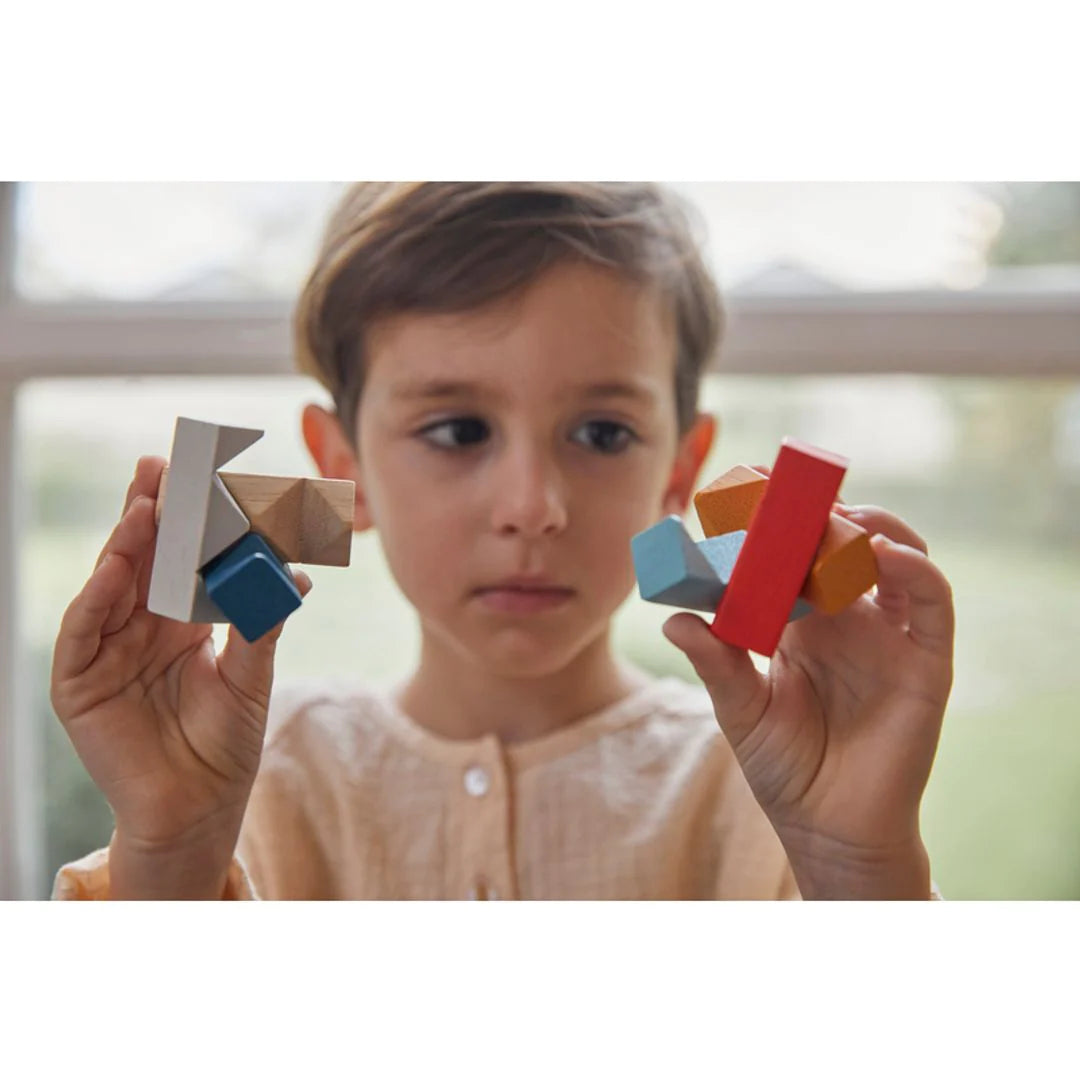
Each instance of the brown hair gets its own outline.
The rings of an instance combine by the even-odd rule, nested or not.
[[[297,367],[320,381],[329,390],[348,438],[355,439],[355,417],[363,384],[365,330],[378,317],[405,312],[464,312],[519,290],[560,259],[579,258],[659,287],[673,307],[677,336],[676,397],[680,432],[687,431],[695,416],[701,375],[718,346],[724,320],[719,295],[693,236],[687,206],[676,194],[655,184],[627,183],[360,183],[349,188],[329,220],[317,261],[298,301],[294,322]]]

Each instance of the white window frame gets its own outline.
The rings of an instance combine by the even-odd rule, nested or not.
[[[14,293],[15,183],[0,183],[0,504],[6,509],[0,522],[0,898],[32,898],[41,876],[44,841],[40,738],[29,710],[17,589],[24,491],[16,406],[19,387],[29,379],[149,375],[259,377],[291,374],[290,305],[286,302],[32,304],[18,300]],[[729,296],[727,332],[719,369],[730,374],[812,375],[909,373],[963,376],[1080,377],[1080,292],[979,290],[970,292],[925,291],[787,296]]]

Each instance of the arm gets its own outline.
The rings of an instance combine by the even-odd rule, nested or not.
[[[768,816],[788,855],[799,892],[805,898],[926,899],[932,897],[929,862],[919,829],[919,806],[936,750],[951,683],[954,618],[949,583],[928,557],[925,543],[905,522],[879,508],[834,507],[872,533],[879,574],[878,589],[836,616],[811,615],[787,626],[767,674],[758,673],[747,653],[718,641],[701,618],[684,612],[667,621],[664,634],[686,653],[710,693],[718,720],[760,805]]]
[[[156,534],[154,510],[164,459],[142,458],[127,496],[123,516],[105,545],[92,576],[64,614],[54,651],[51,690],[52,705],[84,764],[113,810],[117,827],[108,850],[109,894],[112,898],[220,899],[229,886],[233,853],[261,756],[273,671],[274,653],[281,626],[251,645],[231,628],[224,650],[216,654],[209,625],[184,623],[150,613],[146,605]],[[311,588],[307,575],[296,575],[302,593]]]

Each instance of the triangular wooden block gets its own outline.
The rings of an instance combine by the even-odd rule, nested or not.
[[[355,486],[351,481],[221,473],[220,479],[251,522],[251,528],[265,539],[278,557],[287,562],[316,565],[347,566],[350,560]]]
[[[355,486],[352,482],[306,479],[303,492],[301,547],[305,555],[301,561],[317,565],[347,566],[350,562],[355,498]]]

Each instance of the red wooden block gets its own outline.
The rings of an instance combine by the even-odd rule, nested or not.
[[[830,513],[848,465],[848,459],[791,438],[783,439],[770,479],[755,513],[726,592],[718,608],[711,630],[716,637],[730,644],[770,657],[775,651],[794,604],[802,588],[828,524]]]

